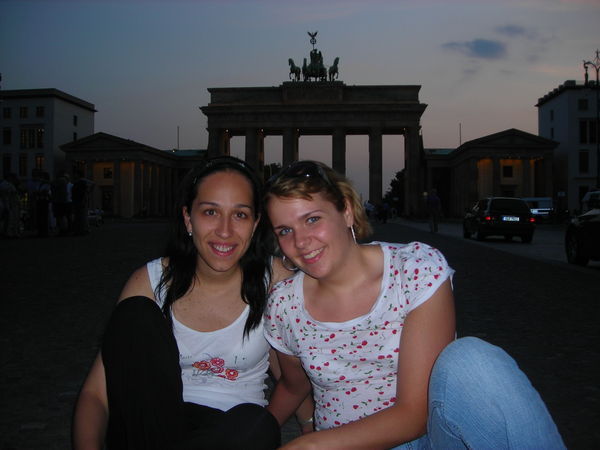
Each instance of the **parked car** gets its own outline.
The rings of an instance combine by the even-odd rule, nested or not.
[[[593,209],[600,208],[600,191],[588,191],[583,197],[581,201],[582,205],[582,213],[585,213]]]
[[[518,198],[498,197],[488,197],[480,200],[469,210],[466,213],[463,220],[463,237],[470,238],[474,233],[477,240],[482,240],[486,237],[495,235],[500,236],[504,236],[506,240],[511,240],[515,236],[519,236],[524,243],[531,243],[535,229],[535,220],[527,203],[523,200]]]
[[[538,223],[541,222],[546,222],[552,220],[554,216],[554,212],[553,201],[551,197],[529,197],[525,198],[522,198],[529,206],[532,214]]]
[[[573,219],[567,228],[565,235],[565,249],[568,262],[574,264],[585,266],[591,260],[600,260],[600,204],[596,207]]]

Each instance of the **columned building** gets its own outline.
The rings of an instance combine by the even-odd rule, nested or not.
[[[462,216],[466,208],[470,207],[479,199],[489,196],[524,197],[554,197],[553,174],[553,153],[558,143],[517,129],[510,129],[466,142],[456,149],[425,149],[426,169],[425,191],[436,188],[443,204],[445,214],[457,217]]]
[[[94,187],[89,209],[101,209],[108,215],[121,217],[168,216],[173,213],[178,185],[185,174],[196,164],[206,158],[206,150],[181,150],[165,151],[105,133],[98,133],[62,146],[69,166],[94,183]]]
[[[422,191],[423,183],[421,159],[420,119],[427,105],[420,103],[418,96],[420,86],[400,85],[378,86],[347,86],[342,81],[301,83],[288,81],[277,87],[223,88],[208,88],[211,96],[209,105],[201,108],[207,119],[209,155],[230,154],[229,140],[234,136],[245,136],[245,160],[260,171],[264,164],[264,137],[271,135],[283,136],[282,161],[284,167],[298,158],[299,136],[304,135],[329,135],[332,139],[332,167],[343,174],[346,170],[346,135],[367,135],[369,158],[369,201],[379,203],[382,198],[382,136],[388,134],[403,135],[406,173],[406,189],[405,214],[413,214],[419,207],[418,192]]]

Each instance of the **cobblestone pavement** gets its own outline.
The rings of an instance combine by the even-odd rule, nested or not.
[[[167,226],[164,222],[116,222],[93,229],[89,236],[40,239],[1,240],[0,296],[3,309],[0,319],[1,338],[0,417],[0,450],[25,449],[66,449],[70,447],[70,425],[73,406],[77,393],[97,350],[102,331],[122,285],[133,270],[161,253]],[[570,449],[586,449],[600,447],[600,407],[599,378],[600,329],[599,324],[600,278],[596,269],[572,270],[568,266],[510,254],[472,242],[397,224],[377,225],[375,239],[402,242],[420,240],[440,248],[457,271],[454,279],[459,335],[476,335],[503,347],[515,358],[544,398]],[[292,423],[284,428],[284,442],[297,433]]]

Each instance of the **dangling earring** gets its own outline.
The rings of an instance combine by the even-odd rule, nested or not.
[[[282,264],[284,267],[285,268],[290,271],[294,271],[294,272],[298,270],[298,266],[297,268],[294,264],[290,268],[287,264],[286,266],[286,261],[288,260],[284,254],[282,257]]]
[[[188,231],[188,236],[191,237],[192,237],[192,232],[190,231]]]
[[[357,244],[357,241],[355,233],[353,226],[353,224],[350,228],[354,243]]]

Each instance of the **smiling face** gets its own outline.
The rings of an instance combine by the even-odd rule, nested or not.
[[[252,187],[250,181],[237,171],[221,171],[208,175],[199,182],[196,196],[189,211],[187,207],[183,208],[184,221],[187,231],[192,233],[192,238],[198,253],[198,266],[200,270],[208,270],[214,273],[225,273],[237,270],[241,258],[249,247],[253,233],[258,223],[254,216]]]
[[[347,206],[343,212],[338,211],[332,203],[324,198],[320,193],[312,194],[312,199],[294,198],[270,197],[267,206],[267,210],[281,249],[287,258],[291,260],[297,267],[310,276],[317,279],[322,279],[333,273],[342,262],[353,242],[348,229],[352,224],[352,217],[351,208]]]

